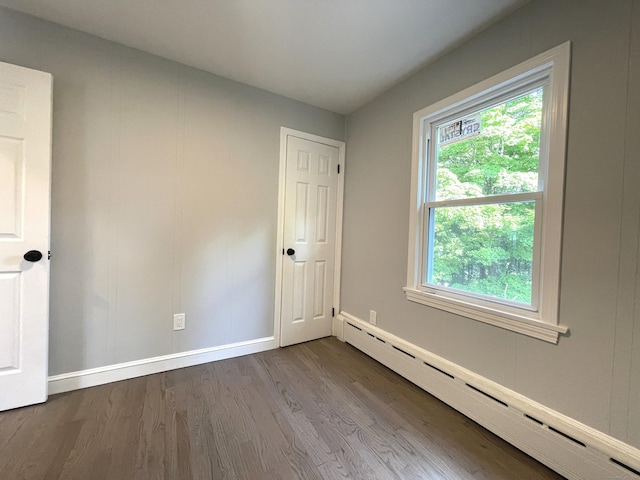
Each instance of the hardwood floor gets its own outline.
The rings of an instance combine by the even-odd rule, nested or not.
[[[161,479],[280,479],[439,479],[534,480],[563,478],[349,345],[328,338],[291,347],[52,396],[46,404],[0,413],[0,476],[3,480],[60,479],[98,480]]]

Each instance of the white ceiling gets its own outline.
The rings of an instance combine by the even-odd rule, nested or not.
[[[512,10],[520,6],[528,0],[27,0],[0,0],[1,5],[244,83],[346,115],[382,93],[400,80]]]

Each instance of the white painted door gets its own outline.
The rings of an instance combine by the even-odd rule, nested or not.
[[[339,147],[288,135],[286,142],[286,163],[282,287],[281,347],[328,336],[332,333],[332,311],[334,299],[334,278],[336,266],[336,227],[337,215]]]
[[[47,397],[48,345],[49,239],[52,78],[49,74],[0,62],[0,411],[45,401]],[[41,252],[41,260],[35,252]]]

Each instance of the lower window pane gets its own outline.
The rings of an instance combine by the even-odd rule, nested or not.
[[[457,207],[444,207],[432,209],[431,214],[435,214],[427,268],[427,283],[456,289],[475,294],[479,294],[530,305],[532,293],[532,269],[534,234],[535,201]]]

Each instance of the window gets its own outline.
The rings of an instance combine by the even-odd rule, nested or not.
[[[414,114],[414,149],[412,171],[412,203],[407,285],[404,290],[410,300],[555,343],[559,334],[568,331],[558,321],[559,281],[570,45],[566,43]]]

